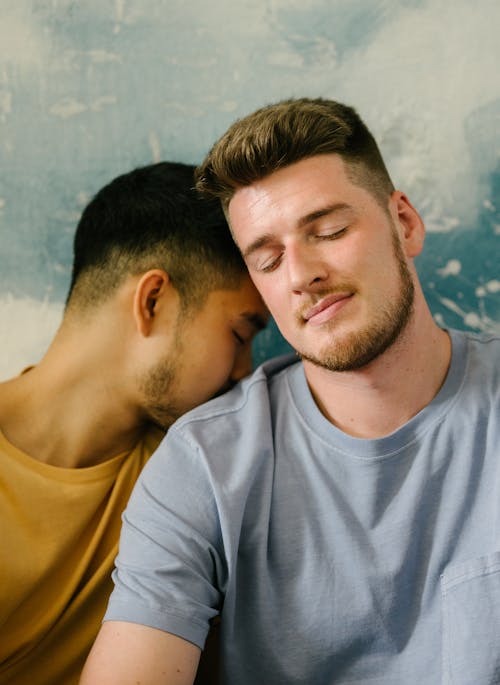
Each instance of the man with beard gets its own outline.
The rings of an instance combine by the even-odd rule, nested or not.
[[[100,190],[84,211],[75,235],[73,275],[62,324],[42,361],[22,375],[0,385],[0,509],[1,531],[0,594],[0,682],[18,685],[68,685],[77,683],[87,655],[99,629],[112,586],[111,575],[117,550],[121,516],[136,478],[167,428],[183,413],[223,391],[251,371],[251,339],[266,322],[267,311],[232,240],[218,202],[201,200],[194,190],[194,166],[163,162],[122,175]],[[186,499],[190,499],[190,483],[179,485]]]
[[[222,682],[234,685],[315,685],[376,683],[382,685],[498,683],[500,675],[500,579],[499,338],[439,329],[427,306],[413,261],[423,248],[424,225],[405,193],[395,190],[373,137],[354,110],[334,101],[301,99],[270,105],[235,123],[215,145],[198,171],[198,188],[208,196],[219,198],[252,278],[282,332],[301,358],[270,361],[222,399],[180,420],[145,469],[127,508],[115,583],[104,624],[81,681],[86,685],[191,684],[210,618],[221,610]],[[191,483],[190,504],[171,496],[185,480]],[[181,455],[182,469],[173,473],[172,455]],[[156,504],[167,493],[168,507]]]

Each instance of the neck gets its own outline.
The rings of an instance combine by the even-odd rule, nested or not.
[[[97,361],[74,346],[58,344],[57,337],[43,360],[36,367],[24,374],[0,385],[0,428],[9,442],[36,460],[56,466],[69,468],[88,467],[104,462],[125,451],[131,450],[143,434],[146,425],[137,408],[126,401],[124,373],[119,373],[108,358]]]
[[[432,401],[442,385],[448,371],[451,355],[451,343],[447,333],[437,327],[425,305],[425,311],[414,316],[396,342],[381,355],[362,369],[348,372],[333,372],[304,361],[306,377],[317,405],[326,418],[346,433],[355,437],[372,439],[386,436],[399,428]]]

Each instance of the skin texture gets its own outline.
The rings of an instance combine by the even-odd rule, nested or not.
[[[98,684],[103,685],[113,684],[132,685],[193,685],[200,654],[199,648],[188,642],[168,633],[136,624],[109,621],[103,625],[82,675],[80,685]]]
[[[163,427],[167,427],[183,413],[213,396],[229,389],[232,385],[250,372],[252,364],[251,343],[255,334],[265,326],[267,319],[267,310],[249,278],[244,276],[239,290],[218,290],[210,292],[201,308],[191,313],[185,311],[180,302],[169,343],[160,360],[155,362],[145,371],[139,381],[143,397],[143,404],[150,418]]]

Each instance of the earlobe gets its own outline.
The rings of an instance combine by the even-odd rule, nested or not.
[[[137,329],[142,336],[146,337],[150,335],[154,325],[155,319],[158,313],[159,302],[170,284],[170,279],[168,275],[165,271],[158,269],[154,269],[145,273],[140,277],[135,290],[133,306],[133,314]]]
[[[401,243],[406,255],[411,258],[415,257],[422,251],[425,237],[425,229],[423,221],[418,212],[413,206],[407,196],[400,191],[395,191],[391,199],[395,212],[397,222],[400,228]]]

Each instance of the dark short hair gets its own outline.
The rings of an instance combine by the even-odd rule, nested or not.
[[[231,198],[238,188],[247,186],[282,168],[306,158],[321,154],[335,153],[344,159],[351,180],[370,191],[381,204],[385,204],[394,188],[376,142],[367,127],[352,107],[330,100],[320,98],[314,99],[290,99],[264,107],[234,123],[214,145],[204,161],[196,170],[197,188],[206,197],[218,198],[226,210]]]
[[[88,308],[103,301],[121,284],[127,275],[136,275],[154,268],[160,268],[168,273],[184,304],[188,305],[202,303],[209,292],[216,289],[236,289],[240,284],[245,265],[232,239],[219,202],[201,198],[194,188],[194,166],[180,163],[163,162],[139,168],[116,178],[99,191],[84,210],[78,224],[74,240],[74,258],[71,283],[66,305]]]

